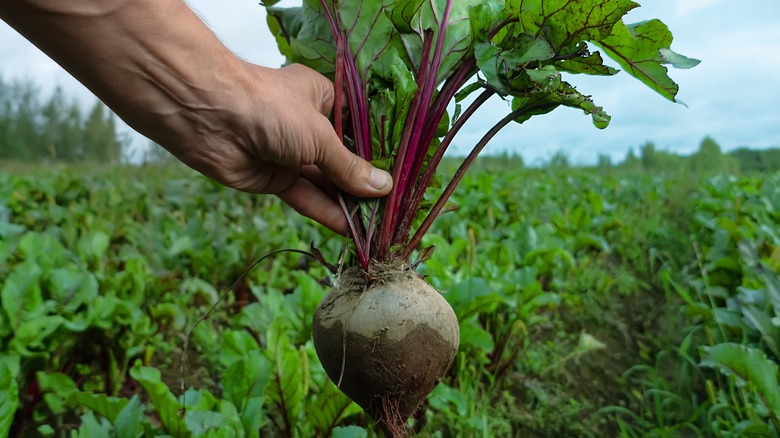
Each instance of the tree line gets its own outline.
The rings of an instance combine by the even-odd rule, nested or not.
[[[5,82],[0,76],[0,160],[15,160],[31,162],[69,162],[92,161],[115,163],[120,161],[128,154],[129,138],[117,132],[116,116],[99,100],[87,111],[74,99],[66,95],[59,87],[46,99],[36,85],[30,81]],[[641,146],[637,154],[632,148],[621,163],[613,163],[608,155],[600,155],[596,167],[634,171],[669,172],[686,172],[710,174],[763,172],[780,170],[780,148],[758,150],[745,147],[725,153],[714,139],[706,136],[695,153],[685,156],[657,149],[654,143],[648,142]],[[475,167],[491,167],[498,165],[522,167],[524,162],[519,154],[480,157]],[[143,161],[161,162],[170,161],[170,154],[151,143]],[[556,168],[571,167],[566,152],[559,151],[543,166]]]
[[[31,162],[78,162],[82,161],[119,162],[129,143],[128,139],[117,132],[116,117],[104,104],[98,101],[87,111],[73,98],[67,96],[62,89],[58,88],[46,99],[39,88],[31,81],[5,81],[0,76],[0,160],[15,160]]]
[[[780,171],[780,148],[754,149],[743,147],[725,153],[719,144],[711,137],[706,137],[700,142],[698,150],[688,156],[658,149],[653,142],[647,142],[640,146],[637,153],[633,148],[629,149],[623,161],[614,162],[610,156],[605,154],[600,154],[595,167],[603,171],[614,170],[633,172],[643,172],[673,174],[682,173],[693,175],[705,175],[728,174],[734,175],[765,172]],[[503,154],[481,156],[475,161],[473,169],[484,169],[519,168],[525,165],[522,157],[514,153],[503,152]],[[542,163],[531,163],[532,167],[552,168],[557,169],[583,167],[593,167],[593,165],[580,165],[572,163],[566,152],[560,149]],[[451,167],[456,164],[448,163]]]
[[[776,171],[780,170],[780,148],[760,149],[754,149],[743,147],[724,153],[721,147],[712,137],[705,137],[701,142],[697,151],[687,156],[657,149],[654,143],[648,142],[640,147],[638,156],[631,148],[623,162],[614,167],[621,168],[632,171],[641,170],[655,172],[685,172],[695,174],[742,174],[760,172]],[[603,158],[599,160],[599,166],[610,166],[609,162]]]

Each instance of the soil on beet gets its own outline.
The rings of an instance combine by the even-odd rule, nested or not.
[[[376,419],[384,417],[381,395],[387,395],[398,404],[398,414],[407,419],[435,386],[439,378],[445,374],[451,362],[449,357],[436,357],[435,352],[447,351],[452,346],[436,332],[426,325],[417,325],[403,341],[391,341],[382,333],[370,338],[351,333],[346,337],[346,356],[342,355],[344,340],[344,326],[339,322],[320,333],[322,349],[332,353],[319,356],[323,366],[336,383],[341,379],[339,388]],[[382,354],[375,354],[378,345],[382,345]]]
[[[315,346],[324,369],[341,390],[365,410],[392,436],[405,436],[405,423],[448,370],[457,350],[458,330],[457,319],[446,301],[432,288],[421,280],[412,270],[402,270],[389,276],[384,276],[379,283],[370,285],[365,293],[363,283],[350,274],[340,288],[334,288],[315,311],[313,330]]]

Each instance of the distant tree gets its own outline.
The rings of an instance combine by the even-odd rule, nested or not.
[[[602,169],[610,169],[613,167],[612,160],[610,156],[606,154],[599,154],[598,157],[597,164],[597,168]]]
[[[640,149],[640,161],[643,169],[648,171],[663,172],[677,172],[681,170],[683,162],[680,156],[666,151],[657,150],[654,143],[650,142],[646,142]]]
[[[62,132],[62,141],[58,148],[62,151],[60,160],[72,162],[87,159],[84,155],[84,146],[83,115],[80,107],[75,102],[66,108],[66,114],[58,129]]]
[[[632,171],[637,171],[641,169],[642,165],[641,161],[639,159],[635,154],[633,148],[629,148],[628,153],[627,151],[626,157],[619,167]]]
[[[76,101],[67,99],[62,89],[58,87],[47,102],[41,108],[42,118],[39,129],[40,133],[39,140],[42,144],[42,149],[35,157],[39,159],[46,159],[54,161],[66,161],[71,162],[80,160],[84,158],[83,149],[84,145],[83,118],[80,107]]]
[[[744,173],[780,171],[780,148],[758,149],[751,149],[746,147],[742,147],[734,150],[728,153],[728,157],[734,160],[740,171]]]
[[[640,147],[640,160],[643,168],[646,170],[656,169],[659,168],[658,158],[655,147],[655,144],[651,142],[647,142]]]
[[[60,88],[56,89],[49,99],[43,103],[39,88],[29,81],[4,82],[0,76],[0,159],[31,161],[63,161],[96,160],[106,162],[114,162],[119,161],[128,142],[117,133],[114,115],[100,102],[95,103],[85,120],[80,105],[73,99],[68,99]]]
[[[117,162],[121,159],[122,151],[122,143],[117,135],[114,117],[108,110],[102,102],[96,102],[86,119],[84,123],[83,131],[84,135],[83,150],[83,154],[84,158],[92,160],[108,162]]]
[[[62,145],[64,137],[62,126],[65,120],[66,106],[67,106],[63,90],[59,87],[57,87],[51,98],[42,109],[43,125],[40,139],[44,144],[49,158],[56,160],[60,154],[60,158],[64,158],[64,151],[62,151]]]
[[[40,112],[38,97],[39,89],[29,82],[24,83],[18,82],[12,86],[11,92],[13,115],[11,120],[12,126],[8,147],[12,154],[17,156],[23,160],[31,160],[42,152],[43,148],[39,141],[39,137],[37,116]]]
[[[776,171],[780,170],[780,148],[769,148],[760,150],[762,161],[765,165],[767,171]]]
[[[738,164],[731,158],[723,154],[720,145],[709,136],[704,138],[700,144],[698,151],[690,156],[688,160],[689,164],[689,168],[692,172],[700,174],[724,174],[733,173],[738,170]]]
[[[689,156],[682,156],[669,152],[657,150],[654,143],[648,142],[641,146],[639,158],[632,148],[629,149],[623,162],[616,166],[620,169],[634,172],[642,170],[653,172],[677,172],[684,171],[695,175],[722,174],[734,174],[740,172],[763,172],[780,170],[780,148],[775,148],[756,150],[743,147],[727,153],[723,153],[722,149],[716,141],[708,136],[702,140],[697,151]]]
[[[558,169],[564,169],[570,167],[570,162],[567,154],[564,151],[560,150],[553,154],[547,163],[546,167]]]
[[[479,172],[495,170],[518,169],[524,167],[523,157],[515,152],[509,152],[505,150],[495,155],[480,155],[472,166],[475,172]]]
[[[3,81],[2,77],[0,75],[0,159],[9,157],[10,151],[10,139],[12,134],[13,122],[11,115],[13,112],[12,104],[13,100],[11,94],[12,93],[11,86]]]

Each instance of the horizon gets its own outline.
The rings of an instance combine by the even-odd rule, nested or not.
[[[670,69],[670,75],[680,86],[678,97],[686,106],[667,101],[624,72],[609,78],[567,75],[566,79],[588,94],[612,116],[612,123],[604,130],[597,130],[582,112],[565,108],[540,117],[535,117],[522,125],[513,124],[498,134],[484,151],[488,154],[499,154],[504,151],[519,153],[529,163],[547,159],[562,150],[576,163],[596,162],[598,155],[608,155],[614,161],[623,159],[632,147],[635,151],[648,141],[653,142],[658,150],[687,154],[694,152],[705,137],[710,135],[726,152],[743,146],[755,149],[780,148],[780,119],[773,96],[780,96],[780,83],[772,75],[780,66],[780,58],[765,55],[780,52],[780,3],[762,4],[758,7],[721,0],[660,0],[629,12],[625,22],[635,22],[657,17],[667,24],[675,37],[672,50],[703,62],[691,70]],[[205,0],[194,0],[189,3],[231,50],[246,60],[269,67],[277,67],[284,62],[265,24],[263,8],[253,2],[232,0],[216,3]],[[82,102],[94,102],[93,95],[33,46],[4,23],[0,23],[0,76],[7,80],[30,78],[42,86],[44,94],[59,86]],[[492,100],[466,125],[453,144],[451,153],[464,154],[495,121],[507,113],[506,102]],[[133,148],[144,148],[146,141],[135,134]]]

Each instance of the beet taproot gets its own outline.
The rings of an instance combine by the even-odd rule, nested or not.
[[[321,302],[315,312],[313,322],[313,338],[316,351],[326,372],[342,391],[372,416],[386,433],[395,436],[406,436],[406,422],[449,369],[456,354],[459,342],[459,325],[453,310],[440,293],[427,283],[413,270],[406,268],[382,268],[373,270],[368,281],[362,270],[354,268],[345,271],[337,278],[336,285]]]

